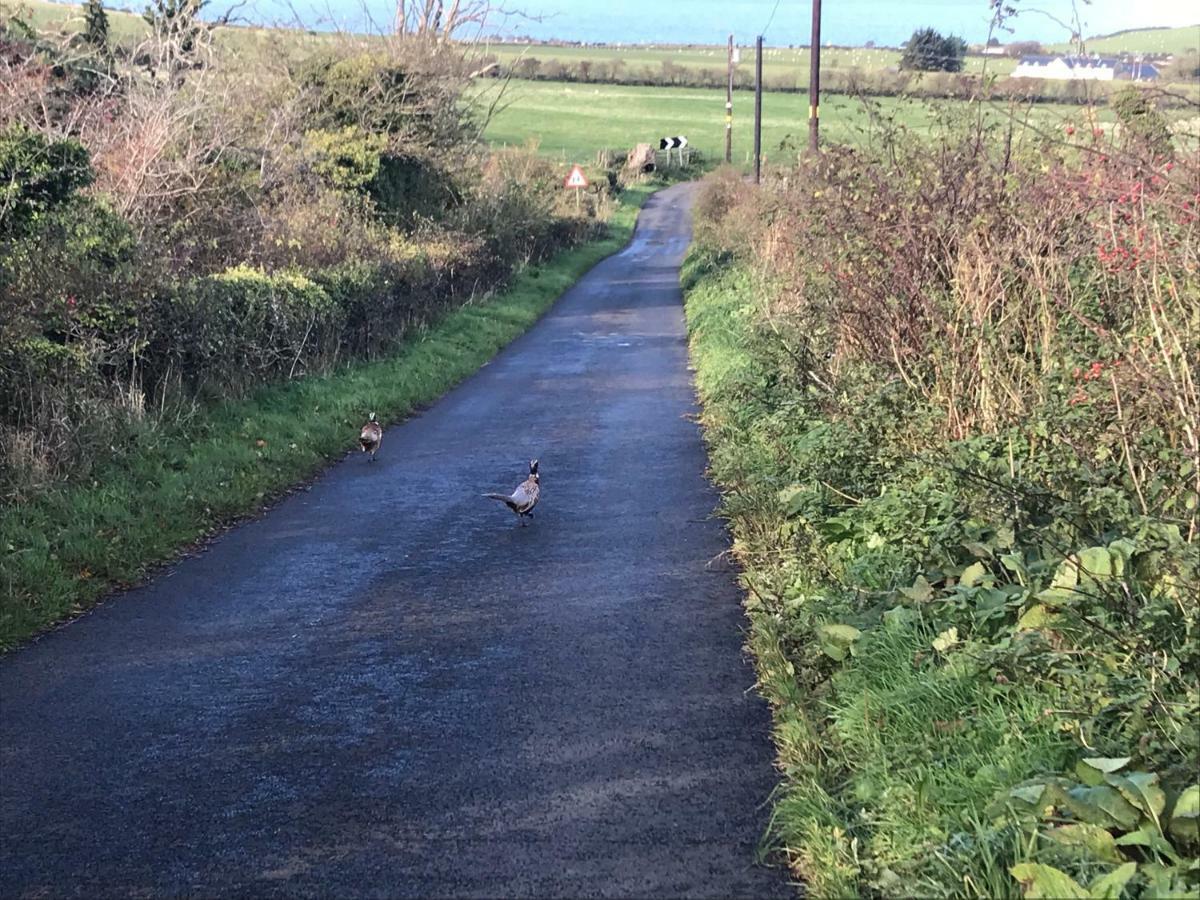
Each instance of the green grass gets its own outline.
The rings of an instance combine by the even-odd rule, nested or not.
[[[216,28],[216,47],[241,56],[249,54],[298,55],[326,46],[339,39],[338,35],[327,33],[311,33],[298,29],[238,25]],[[0,0],[0,19],[11,16],[20,18],[41,32],[82,32],[84,25],[82,4],[50,2],[46,0]],[[110,41],[125,48],[133,48],[148,36],[148,27],[141,14],[107,7]]]
[[[640,186],[624,192],[606,238],[564,252],[542,265],[525,269],[497,296],[456,310],[387,359],[353,364],[328,376],[307,378],[260,389],[245,399],[205,409],[185,427],[154,429],[140,436],[139,449],[97,475],[93,481],[54,490],[29,503],[0,509],[0,650],[10,648],[39,630],[82,611],[115,587],[139,581],[149,565],[171,559],[179,550],[237,517],[254,513],[290,486],[312,476],[352,447],[365,412],[375,409],[383,421],[395,421],[436,399],[488,360],[502,347],[529,328],[569,286],[601,259],[624,246],[632,234],[638,209],[653,190]]]
[[[999,684],[979,676],[978,667],[966,655],[939,663],[929,647],[933,634],[919,619],[865,631],[850,658],[832,667],[828,678],[798,677],[801,666],[830,665],[813,651],[814,635],[800,620],[838,621],[845,613],[831,588],[789,552],[788,525],[777,499],[797,437],[810,426],[786,401],[777,409],[763,387],[763,371],[770,368],[752,329],[759,295],[747,270],[737,265],[708,266],[693,256],[684,272],[691,349],[713,477],[725,493],[723,512],[729,518],[748,590],[746,604],[760,690],[772,705],[779,769],[784,773],[771,822],[773,844],[783,852],[814,898],[856,895],[865,889],[886,896],[1017,896],[1020,892],[1007,867],[1021,853],[1009,831],[992,826],[987,811],[998,792],[1042,771],[1061,770],[1075,751],[1070,740],[1043,713],[1052,703],[1033,686]],[[788,597],[781,608],[771,598]]]
[[[1200,24],[1174,28],[1152,28],[1125,31],[1102,37],[1090,38],[1085,41],[1086,50],[1090,53],[1108,54],[1121,53],[1148,53],[1195,54],[1200,53]],[[1069,42],[1053,45],[1052,50],[1066,52],[1073,48]]]
[[[722,72],[726,69],[726,46],[660,47],[649,45],[591,47],[494,43],[485,46],[484,50],[505,62],[513,62],[520,58],[535,58],[544,63],[551,60],[573,66],[584,60],[611,64],[618,61],[624,65],[626,76],[644,68],[660,73],[664,62],[690,70],[710,69]],[[810,54],[807,48],[765,47],[763,63],[764,83],[774,86],[801,87],[807,83]],[[823,71],[861,70],[874,71],[898,68],[901,51],[884,48],[822,48],[821,58]],[[738,71],[751,77],[754,70],[754,46],[740,47]],[[1005,75],[1015,67],[1015,60],[991,58],[987,60],[987,71]],[[967,57],[966,72],[978,72],[984,67],[984,57]]]
[[[578,162],[592,159],[599,150],[626,150],[640,142],[656,142],[660,136],[682,134],[710,160],[724,158],[724,92],[719,90],[587,84],[515,80],[508,84],[501,109],[489,123],[484,137],[493,144],[523,145],[533,140],[542,152]],[[873,134],[873,116],[921,133],[937,127],[942,115],[964,110],[965,102],[875,97],[869,102],[843,95],[827,95],[820,106],[823,139],[834,143],[869,144]],[[807,146],[808,96],[778,93],[767,95],[763,104],[763,148],[768,160],[795,157],[791,149]],[[753,93],[739,90],[734,96],[733,160],[740,165],[749,161],[753,143]],[[1038,127],[1057,128],[1067,121],[1079,122],[1084,113],[1077,105],[1037,104],[1028,115]],[[987,108],[992,121],[1004,121],[1011,115],[1025,116],[1027,108],[997,104]],[[498,88],[495,83],[485,83],[476,90],[490,98]],[[1101,109],[1101,122],[1111,119],[1108,109]]]

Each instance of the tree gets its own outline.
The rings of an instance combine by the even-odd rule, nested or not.
[[[140,54],[153,74],[167,77],[173,82],[181,81],[183,72],[197,64],[197,57],[206,50],[211,31],[210,26],[200,19],[200,12],[209,0],[151,0],[142,17],[151,27],[151,35]]]
[[[85,7],[85,20],[84,41],[98,50],[106,49],[108,40],[108,19],[102,4],[101,0],[87,0]]]
[[[1018,57],[1030,55],[1045,55],[1045,50],[1042,44],[1036,41],[1023,41],[1010,44],[1007,49],[1008,55],[1014,57]]]
[[[967,47],[966,43],[962,38],[952,35],[944,36],[931,27],[916,30],[905,46],[900,65],[901,68],[919,71],[935,71],[958,72],[962,70]]]

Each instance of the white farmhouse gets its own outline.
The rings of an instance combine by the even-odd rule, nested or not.
[[[1128,61],[1113,57],[1060,56],[1023,56],[1010,77],[1017,78],[1033,78],[1067,80],[1094,80],[1101,81],[1124,80],[1151,81],[1158,78],[1159,72],[1153,64],[1136,61]]]

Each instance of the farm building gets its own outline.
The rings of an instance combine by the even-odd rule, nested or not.
[[[1098,80],[1102,81],[1123,80],[1149,81],[1158,79],[1159,72],[1156,66],[1147,62],[1125,60],[1113,57],[1049,56],[1034,56],[1022,56],[1011,77],[1071,80]]]

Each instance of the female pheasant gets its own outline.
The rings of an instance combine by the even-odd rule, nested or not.
[[[508,508],[518,515],[518,520],[523,527],[526,517],[532,518],[532,511],[538,502],[540,495],[538,468],[538,459],[530,460],[529,476],[509,495],[494,493],[482,494],[485,498],[497,500],[506,504]]]
[[[359,441],[362,452],[368,452],[372,455],[369,460],[373,462],[382,441],[382,429],[376,419],[376,414],[371,412],[367,421],[361,429]]]

